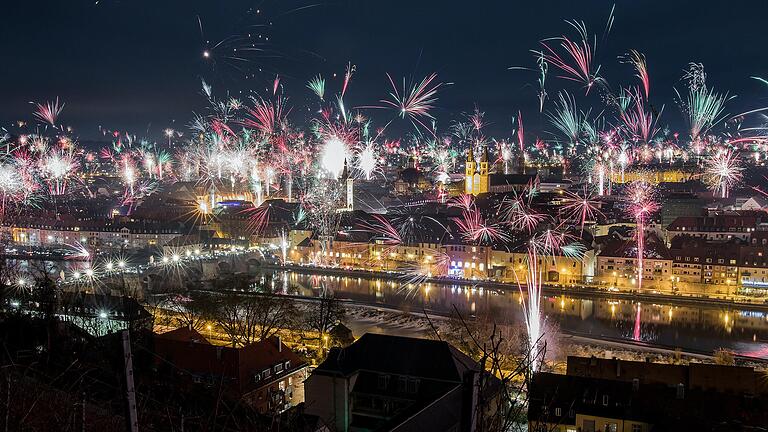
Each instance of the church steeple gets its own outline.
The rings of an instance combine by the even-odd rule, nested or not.
[[[482,151],[481,159],[478,165],[478,170],[481,176],[485,175],[486,177],[490,173],[489,160],[490,160],[488,146],[484,144]]]
[[[490,168],[488,147],[484,145],[479,162],[475,160],[472,147],[469,148],[466,162],[465,181],[465,193],[474,195],[489,192],[489,180]]]
[[[344,160],[344,164],[342,173],[339,179],[342,180],[347,180],[349,177],[348,162],[346,158]]]
[[[352,211],[354,208],[354,180],[352,176],[351,177],[349,171],[348,162],[345,157],[343,171],[338,181],[345,181],[346,185],[346,197],[344,205],[343,211]]]

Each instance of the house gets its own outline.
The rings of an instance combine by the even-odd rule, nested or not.
[[[718,212],[705,216],[680,216],[667,226],[667,237],[670,242],[675,236],[686,235],[703,238],[712,241],[727,241],[732,239],[749,240],[752,234],[760,228],[764,228],[768,219],[762,212],[747,211],[743,212]]]
[[[741,205],[741,209],[744,210],[765,211],[768,210],[768,197],[761,195],[757,195],[749,198]]]
[[[670,254],[673,260],[672,269],[673,283],[676,291],[683,293],[688,291],[702,293],[733,294],[739,284],[739,257],[742,247],[739,241],[735,239],[727,242],[708,242],[700,237],[678,236],[672,240]]]
[[[217,346],[212,344],[196,330],[183,327],[163,334],[154,335],[155,351],[158,357],[158,368],[167,368],[169,373],[176,373],[183,380],[192,385],[204,385],[213,386],[222,384],[226,395],[235,400],[240,400],[261,413],[279,413],[304,401],[304,381],[307,374],[308,364],[281,342],[280,338],[276,336],[238,348],[227,346]]]
[[[487,386],[488,393],[479,390],[481,377],[488,378],[486,382],[496,384],[498,380],[486,374],[476,362],[445,342],[439,341],[367,333],[347,348],[332,349],[326,360],[315,369],[305,383],[306,393],[305,413],[319,417],[329,429],[339,431],[475,431],[479,394],[489,394],[491,386]]]
[[[592,432],[599,431],[634,432],[695,430],[700,431],[729,431],[754,430],[768,423],[768,399],[765,385],[760,373],[751,368],[705,364],[677,365],[595,358],[567,357],[567,374],[536,373],[530,384],[528,422],[530,431]]]
[[[602,246],[596,258],[595,279],[598,283],[621,289],[634,289],[638,287],[638,250],[634,239],[624,239],[618,236],[611,236]],[[661,240],[654,233],[646,233],[643,252],[642,288],[655,289],[669,289],[670,285],[672,262],[669,251]]]

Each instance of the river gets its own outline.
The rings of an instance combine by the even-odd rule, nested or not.
[[[680,302],[641,302],[592,296],[581,292],[577,295],[543,296],[541,304],[542,314],[549,324],[556,324],[563,333],[598,339],[673,349],[702,354],[710,354],[718,348],[726,348],[742,356],[768,359],[768,316],[766,312],[722,305],[685,304]],[[391,279],[322,275],[279,269],[265,269],[260,277],[278,292],[304,296],[316,296],[322,288],[333,290],[339,298],[361,303],[388,307],[417,313],[424,309],[435,314],[449,314],[456,307],[462,314],[473,315],[490,314],[499,322],[522,322],[521,293],[512,285],[509,290],[489,289],[446,283],[423,283],[405,286],[396,278]]]

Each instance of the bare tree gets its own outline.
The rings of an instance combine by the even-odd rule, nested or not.
[[[286,327],[290,323],[291,317],[295,315],[295,307],[291,299],[268,294],[246,295],[229,294],[220,301],[214,313],[213,318],[229,337],[233,346],[246,345],[266,339],[274,335],[281,329]]]
[[[318,299],[313,301],[305,315],[304,322],[306,328],[313,333],[321,345],[325,342],[328,332],[338,324],[344,320],[346,312],[343,303],[332,293],[325,290]]]
[[[174,314],[180,325],[196,330],[200,330],[204,327],[213,308],[213,299],[209,294],[196,291],[191,291],[186,294],[171,294],[164,301],[159,304],[160,307]]]
[[[477,431],[493,432],[519,430],[524,428],[527,410],[529,386],[535,370],[539,367],[546,351],[546,342],[541,340],[532,347],[528,346],[527,337],[520,334],[520,329],[513,326],[498,326],[490,316],[468,322],[455,307],[455,318],[450,334],[467,345],[461,348],[479,362],[481,369],[477,382],[478,401],[475,410]],[[443,340],[436,328],[431,326],[437,338]]]
[[[258,295],[253,297],[256,301],[255,309],[253,311],[253,317],[258,326],[258,341],[264,340],[275,335],[280,329],[288,327],[292,324],[293,317],[297,315],[297,310],[293,300],[282,296],[272,295]]]

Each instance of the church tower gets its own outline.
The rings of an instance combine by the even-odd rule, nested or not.
[[[472,148],[469,149],[466,163],[465,184],[465,193],[475,195],[488,192],[490,188],[490,182],[489,178],[490,172],[490,164],[488,151],[488,147],[484,145],[483,152],[478,163],[475,159]]]
[[[468,151],[467,159],[465,165],[465,194],[474,194],[474,177],[476,169],[476,163],[474,159],[473,150],[471,146]]]
[[[345,206],[339,210],[344,211],[353,211],[354,207],[354,179],[350,176],[348,166],[347,160],[345,157],[343,171],[339,180],[345,181],[346,185],[346,195]]]
[[[478,193],[487,193],[489,190],[490,163],[489,150],[487,144],[483,148],[483,152],[480,160],[479,167],[479,182]]]

